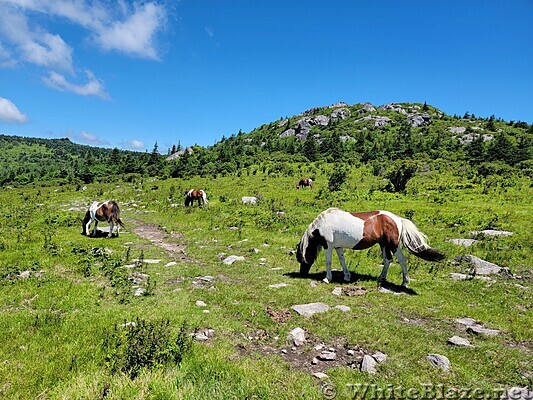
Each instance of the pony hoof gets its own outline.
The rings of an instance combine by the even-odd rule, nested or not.
[[[323,281],[325,283],[330,283],[330,280],[328,278],[324,278]]]
[[[351,276],[345,276],[344,278],[344,282],[350,282],[351,280]]]

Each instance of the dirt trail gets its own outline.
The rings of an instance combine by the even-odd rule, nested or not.
[[[186,255],[185,250],[186,246],[184,244],[169,240],[170,239],[179,239],[183,238],[183,235],[174,233],[168,234],[160,227],[156,225],[143,222],[143,221],[132,219],[128,219],[135,225],[131,231],[139,236],[152,242],[152,244],[166,250],[170,257],[191,261]]]

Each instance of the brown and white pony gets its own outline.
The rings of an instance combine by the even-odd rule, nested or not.
[[[302,178],[296,186],[296,189],[300,189],[301,186],[305,186],[309,188],[310,189],[312,189],[313,185],[313,180],[310,178]]]
[[[186,193],[185,206],[193,205],[194,201],[198,201],[199,206],[203,204],[208,204],[208,202],[205,191],[198,189],[191,189]]]
[[[384,262],[383,269],[378,279],[378,283],[385,280],[394,253],[402,268],[403,276],[402,286],[406,286],[409,282],[406,258],[402,252],[400,245],[405,246],[410,253],[427,261],[439,261],[445,258],[444,254],[428,245],[426,236],[409,220],[398,216],[388,211],[376,211],[353,213],[349,213],[337,208],[329,208],[318,215],[314,221],[309,225],[297,247],[296,257],[300,265],[300,274],[307,275],[318,254],[320,248],[324,248],[326,252],[326,284],[332,280],[331,266],[333,249],[335,249],[343,269],[345,281],[350,281],[351,276],[346,266],[343,249],[364,250],[376,244],[380,244]]]
[[[98,222],[108,222],[110,227],[109,232],[107,236],[108,238],[112,237],[114,228],[116,227],[116,236],[119,237],[119,227],[124,227],[124,225],[120,218],[120,209],[117,203],[112,200],[102,202],[94,201],[88,209],[82,222],[82,235],[88,235],[91,223],[94,222],[93,232],[89,236],[95,236],[96,234]]]

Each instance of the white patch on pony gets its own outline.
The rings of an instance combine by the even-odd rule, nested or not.
[[[344,281],[350,281],[351,276],[346,266],[344,255],[343,248],[353,248],[363,239],[364,227],[364,220],[358,218],[347,212],[337,208],[330,208],[320,213],[317,217],[309,226],[302,238],[302,248],[305,249],[308,244],[308,238],[316,228],[319,231],[321,236],[326,240],[328,247],[325,251],[326,257],[326,277],[323,282],[329,283],[332,279],[331,267],[333,250],[335,249],[344,272]],[[305,261],[305,250],[303,256]]]

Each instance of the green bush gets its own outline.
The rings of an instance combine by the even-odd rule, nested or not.
[[[188,325],[183,322],[177,335],[172,335],[172,331],[168,320],[162,320],[151,322],[137,317],[135,322],[125,323],[121,325],[114,325],[113,330],[105,330],[101,344],[104,356],[104,364],[113,373],[121,372],[133,379],[144,369],[150,370],[163,365],[179,365],[191,347],[192,340],[188,333]]]

